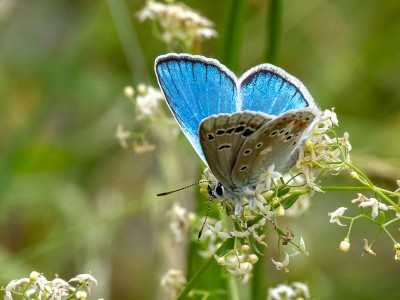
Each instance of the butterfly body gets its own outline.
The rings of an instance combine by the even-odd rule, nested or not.
[[[260,177],[272,164],[279,171],[290,166],[300,143],[307,136],[314,121],[318,117],[320,112],[310,94],[301,82],[278,67],[268,64],[256,66],[237,79],[233,73],[216,60],[187,54],[168,54],[156,58],[155,68],[159,84],[170,108],[182,129],[196,151],[218,180],[209,185],[209,195],[215,199],[226,199],[235,205],[235,213],[239,213],[243,198],[250,199],[250,203],[254,203],[254,197]]]

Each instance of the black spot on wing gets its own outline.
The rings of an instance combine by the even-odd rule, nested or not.
[[[222,144],[222,145],[218,147],[219,152],[220,150],[229,149],[232,147],[230,144]]]
[[[211,133],[207,134],[207,139],[210,141],[214,140],[215,138],[216,137],[212,134]]]
[[[234,131],[235,133],[239,133],[243,131],[245,128],[245,126],[241,125],[237,127],[236,128]]]
[[[230,134],[235,130],[234,126],[233,128],[228,128],[230,129],[226,130],[226,134]]]
[[[246,137],[247,137],[254,133],[255,129],[252,128],[248,128],[243,132],[243,136]]]

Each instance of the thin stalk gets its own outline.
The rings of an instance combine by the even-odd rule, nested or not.
[[[225,26],[224,33],[222,41],[222,52],[220,56],[220,60],[229,68],[234,71],[237,71],[239,53],[240,51],[240,45],[242,33],[243,24],[244,0],[235,0],[233,1],[229,1],[230,5],[228,18]]]
[[[356,191],[365,190],[370,191],[374,190],[371,187],[367,186],[323,186],[321,187],[320,187],[322,191]]]
[[[277,63],[281,36],[282,9],[282,0],[270,0],[269,15],[267,19],[267,25],[269,36],[268,35],[267,46],[266,61],[275,64]]]

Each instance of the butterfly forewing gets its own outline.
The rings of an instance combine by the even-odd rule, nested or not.
[[[223,114],[218,115],[207,118],[201,123],[199,130],[200,143],[204,154],[210,168],[214,175],[221,183],[225,187],[232,187],[232,171],[237,159],[238,153],[247,139],[265,124],[273,118],[263,114],[251,112],[239,112],[231,115]]]
[[[237,159],[231,175],[232,181],[236,186],[252,186],[258,183],[260,174],[266,171],[268,167],[274,164],[276,170],[280,171],[286,164],[302,140],[303,134],[308,131],[316,115],[309,109],[293,110],[280,115],[265,124],[244,141],[237,155]]]
[[[180,126],[190,142],[204,162],[207,163],[201,149],[199,141],[198,132],[200,122],[205,118],[215,114],[226,113],[232,113],[237,111],[237,97],[236,76],[224,66],[214,59],[210,59],[200,56],[195,56],[184,54],[167,54],[157,58],[155,62],[155,69],[158,81],[166,99],[167,103]]]

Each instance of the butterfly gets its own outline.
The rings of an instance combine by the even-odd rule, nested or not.
[[[262,64],[254,67],[247,71],[239,78],[231,71],[217,60],[197,55],[169,53],[155,58],[155,68],[156,76],[169,108],[192,146],[217,180],[208,186],[208,192],[212,199],[221,200],[225,199],[235,205],[235,214],[240,214],[243,198],[249,199],[249,206],[254,207],[254,195],[261,176],[272,164],[277,171],[293,166],[298,154],[298,147],[310,133],[312,125],[321,113],[307,89],[299,80],[273,64]]]

